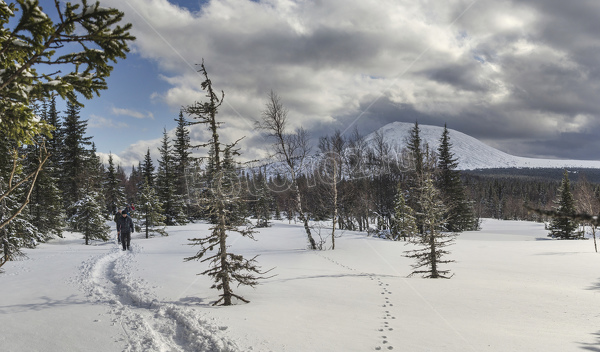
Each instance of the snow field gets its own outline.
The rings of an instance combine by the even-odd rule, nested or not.
[[[367,237],[364,233],[343,232],[336,240],[336,250],[307,251],[305,235],[300,225],[279,222],[255,235],[257,242],[233,234],[229,239],[231,251],[250,257],[259,254],[258,261],[263,269],[275,268],[267,276],[274,275],[255,288],[234,286],[234,291],[252,302],[231,307],[214,307],[210,305],[219,296],[208,277],[195,275],[206,269],[206,263],[184,262],[183,258],[193,255],[198,248],[187,245],[189,238],[205,235],[210,225],[198,224],[168,228],[170,236],[146,239],[140,234],[134,234],[131,251],[123,252],[113,243],[85,246],[75,233],[28,251],[29,259],[7,264],[0,278],[0,342],[3,351],[348,351],[575,351],[600,349],[598,304],[600,299],[600,255],[594,252],[592,241],[548,241],[543,224],[485,219],[482,231],[462,233],[449,249],[455,262],[445,265],[456,275],[448,281],[405,277],[411,272],[412,260],[401,255],[413,245]]]

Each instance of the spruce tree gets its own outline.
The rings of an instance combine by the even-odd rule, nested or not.
[[[423,152],[423,148],[422,141],[420,135],[420,130],[417,120],[412,128],[408,139],[407,144],[407,148],[410,153],[410,160],[412,164],[412,169],[417,176],[417,178],[421,177],[423,170],[424,157]]]
[[[67,108],[65,120],[63,124],[61,133],[64,138],[61,155],[62,159],[62,166],[61,189],[66,209],[72,209],[72,205],[81,199],[83,195],[82,190],[87,180],[85,179],[86,169],[89,165],[88,161],[91,154],[88,148],[92,144],[91,137],[86,137],[87,121],[80,119],[80,107],[67,101]],[[74,215],[68,212],[67,216]]]
[[[163,209],[167,225],[180,225],[188,223],[184,209],[183,196],[176,193],[176,172],[173,156],[173,150],[165,128],[163,132],[163,139],[159,151],[158,169],[155,180],[157,193],[164,206]]]
[[[149,148],[148,147],[144,160],[143,164],[137,169],[141,169],[141,176],[140,183],[141,181],[140,187],[146,181],[151,187],[155,187],[155,167],[154,167]]]
[[[409,206],[414,210],[416,217],[416,223],[419,233],[423,233],[424,227],[422,216],[423,210],[422,212],[420,201],[420,192],[422,185],[421,183],[423,179],[425,170],[424,169],[424,147],[422,144],[418,122],[416,121],[414,126],[411,130],[407,143],[408,157],[408,180],[407,184],[409,192],[406,200]]]
[[[121,207],[125,204],[127,204],[127,201],[125,197],[125,193],[124,189],[121,185],[122,181],[119,176],[115,168],[113,160],[112,153],[109,153],[108,162],[108,167],[105,174],[104,186],[105,202],[105,210],[107,214],[113,214]]]
[[[438,175],[436,185],[440,191],[442,199],[447,209],[444,216],[447,220],[446,229],[453,232],[459,232],[471,230],[476,230],[478,225],[473,211],[471,202],[467,198],[466,191],[461,180],[460,173],[457,169],[458,163],[451,150],[452,145],[447,127],[445,125],[438,149],[438,162],[437,167]]]
[[[420,208],[422,212],[423,232],[421,235],[413,236],[410,242],[421,248],[413,250],[406,251],[404,256],[416,259],[416,263],[412,266],[414,270],[409,276],[416,274],[421,274],[426,278],[450,278],[449,274],[449,270],[441,270],[438,265],[454,262],[443,257],[451,253],[444,248],[451,245],[455,239],[456,234],[445,231],[444,225],[446,221],[444,218],[444,205],[440,197],[439,191],[436,189],[430,172],[425,172],[420,182],[419,197]]]
[[[45,240],[44,236],[39,231],[29,220],[31,216],[26,207],[29,202],[30,194],[35,177],[28,176],[24,171],[22,160],[22,150],[13,142],[4,137],[0,136],[0,260],[0,267],[8,261],[24,255],[20,248],[33,248],[37,243]],[[24,187],[17,187],[22,182],[24,183]],[[38,159],[38,169],[40,164]]]
[[[46,240],[54,237],[58,237],[62,236],[62,230],[64,226],[63,219],[63,213],[61,193],[58,188],[59,178],[55,176],[58,172],[54,162],[51,160],[52,154],[39,172],[31,194],[31,200],[28,206],[27,213],[29,217],[29,221],[37,228]],[[35,144],[27,146],[24,150],[25,155],[24,166],[26,173],[32,173],[38,168],[39,158],[40,154],[49,153],[53,153],[49,149],[51,140],[47,136],[41,135],[34,137]],[[38,114],[42,120],[48,120],[50,117],[49,110],[52,109],[51,105],[43,101]]]
[[[235,147],[237,142],[227,145],[223,145],[218,134],[221,123],[217,121],[216,116],[219,108],[223,102],[224,92],[220,97],[214,92],[211,81],[208,77],[204,63],[202,63],[200,72],[205,78],[201,86],[207,93],[208,102],[197,102],[193,105],[187,106],[185,112],[195,119],[191,124],[201,124],[207,126],[211,134],[210,141],[202,146],[212,145],[214,153],[213,157],[214,167],[214,179],[212,183],[211,200],[211,210],[218,222],[210,228],[211,233],[203,237],[190,239],[192,245],[198,245],[202,248],[193,256],[184,259],[188,261],[197,260],[208,262],[210,267],[201,274],[210,276],[214,281],[212,288],[222,291],[221,298],[212,304],[231,305],[234,297],[245,302],[249,301],[233,292],[232,284],[255,286],[260,278],[260,270],[256,263],[256,256],[248,260],[242,256],[229,252],[227,242],[228,232],[236,232],[244,236],[252,238],[253,230],[248,221],[243,229],[232,221],[237,214],[233,214],[226,208],[230,205],[240,201],[239,196],[225,187],[228,185],[223,168],[223,154]]]
[[[49,239],[55,237],[61,237],[64,224],[64,216],[62,199],[60,190],[58,187],[59,179],[53,175],[57,174],[53,163],[49,160],[39,172],[31,195],[31,200],[28,206],[27,212],[31,223],[43,234],[44,239]],[[27,173],[34,172],[37,167],[40,153],[44,153],[44,149],[46,141],[44,135],[35,137],[38,141],[35,145],[31,145],[26,148],[25,169]]]
[[[87,99],[107,88],[106,80],[112,70],[111,61],[116,62],[118,58],[124,58],[129,50],[128,42],[134,39],[129,33],[132,24],[119,25],[125,14],[113,8],[100,7],[99,2],[89,4],[84,0],[81,4],[63,3],[57,0],[50,6],[44,6],[45,10],[56,9],[56,13],[48,15],[40,5],[38,0],[32,1],[0,2],[0,46],[1,50],[0,69],[0,135],[7,137],[18,143],[32,144],[35,136],[39,134],[48,134],[49,126],[47,122],[36,117],[31,105],[34,101],[51,97],[54,93],[68,99],[71,103],[80,105],[76,99],[76,92]],[[59,20],[55,24],[52,19]]]
[[[570,182],[568,176],[568,172],[565,168],[563,179],[558,190],[557,198],[554,202],[555,204],[554,209],[556,213],[549,225],[549,237],[561,239],[574,239],[580,237],[574,233],[578,226],[577,221],[573,218],[576,214],[575,201],[571,189]]]
[[[394,214],[392,230],[392,239],[397,240],[403,238],[405,242],[409,238],[418,234],[415,217],[413,209],[408,206],[405,200],[404,192],[400,183],[399,183],[394,205]]]
[[[139,190],[143,184],[144,179],[143,175],[141,171],[142,170],[141,163],[138,163],[138,168],[132,165],[131,172],[128,179],[123,170],[118,165],[118,172],[121,183],[125,190],[126,199],[130,202],[135,201]]]
[[[52,96],[48,104],[47,123],[54,129],[52,129],[50,138],[46,140],[46,147],[50,156],[48,162],[50,167],[53,171],[52,176],[60,179],[62,167],[64,138],[63,133],[62,123],[56,107],[56,97]]]
[[[255,216],[257,219],[257,227],[269,227],[271,218],[271,207],[273,202],[273,198],[267,184],[265,174],[259,171],[259,175],[255,175],[255,179],[254,183],[256,186],[256,191]]]
[[[34,145],[38,135],[52,136],[52,119],[39,119],[32,107],[35,101],[52,98],[57,94],[71,103],[82,106],[76,99],[76,92],[87,99],[107,88],[106,80],[112,70],[111,61],[116,62],[118,58],[124,58],[129,49],[127,43],[135,38],[128,33],[132,24],[118,25],[125,14],[113,8],[100,7],[99,2],[90,5],[84,0],[81,4],[61,3],[57,0],[46,9],[56,9],[56,13],[49,16],[42,8],[37,0],[8,3],[0,0],[0,136],[8,138],[18,145]],[[24,176],[23,182],[29,181],[29,190],[24,192],[30,195],[39,173],[47,159],[44,155],[34,173]],[[0,223],[0,229],[16,218],[29,202],[29,196],[26,196],[16,212]],[[10,187],[0,194],[0,198],[8,197],[12,192],[20,192],[15,188]],[[49,146],[50,155],[61,156],[54,153],[54,148]],[[60,19],[56,24],[52,19]],[[55,70],[56,65],[61,69]]]
[[[155,189],[151,187],[145,179],[143,184],[139,191],[138,200],[136,211],[137,215],[137,225],[141,230],[139,231],[144,231],[146,238],[149,238],[149,234],[157,233],[163,236],[167,236],[165,220],[166,218],[164,214],[163,205]]]
[[[174,173],[176,188],[176,194],[183,196],[187,201],[188,195],[188,191],[186,174],[190,171],[191,161],[192,161],[191,152],[190,135],[189,137],[188,123],[183,115],[183,111],[180,111],[179,116],[175,121],[178,123],[175,131],[175,137],[173,143],[173,155]]]
[[[100,240],[105,242],[110,239],[110,228],[106,223],[105,210],[101,195],[90,187],[84,187],[81,191],[81,198],[68,208],[71,215],[67,222],[69,228],[74,231],[80,232],[84,235],[85,243],[88,246],[92,240]]]
[[[245,202],[241,196],[241,185],[238,176],[236,163],[233,158],[234,152],[229,148],[225,148],[223,151],[222,165],[221,170],[222,175],[221,180],[221,188],[230,193],[229,197],[236,199],[237,201],[226,205],[226,210],[230,215],[228,218],[228,224],[235,225],[243,225],[247,222],[246,217],[246,209]]]

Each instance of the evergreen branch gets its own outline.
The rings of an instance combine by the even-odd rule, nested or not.
[[[49,153],[45,153],[45,156],[42,159],[42,151],[40,151],[39,164],[36,170],[27,175],[24,179],[11,188],[0,197],[0,201],[13,192],[16,187],[18,187],[31,178],[32,178],[32,181],[23,204],[16,210],[14,214],[0,224],[0,229],[4,228],[7,225],[17,217],[25,208],[29,204],[32,191],[34,190],[36,180],[44,165],[48,159],[50,155]],[[15,163],[11,175],[11,181],[16,167]]]

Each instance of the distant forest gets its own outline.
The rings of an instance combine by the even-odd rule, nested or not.
[[[553,208],[560,182],[563,177],[564,169],[556,168],[497,168],[494,169],[465,170],[461,172],[462,179],[469,193],[469,197],[473,202],[476,215],[480,218],[492,218],[508,220],[521,220],[542,221],[549,220],[539,215],[531,213],[525,208],[525,204],[535,208],[549,210]],[[569,177],[572,182],[572,189],[576,201],[590,196],[596,200],[600,199],[600,169],[568,168]]]
[[[500,178],[525,179],[541,181],[553,181],[560,182],[563,177],[564,169],[560,168],[493,168],[487,169],[466,170],[462,171],[463,174],[468,175]],[[600,184],[600,169],[582,168],[566,168],[572,181],[577,181],[580,175],[584,175],[590,183]]]

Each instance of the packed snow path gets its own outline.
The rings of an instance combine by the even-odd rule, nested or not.
[[[107,306],[113,323],[122,326],[122,339],[126,345],[124,351],[239,351],[234,343],[217,336],[224,327],[218,327],[205,320],[192,308],[179,306],[175,304],[161,302],[143,280],[134,278],[130,271],[137,254],[142,248],[134,244],[131,251],[124,251],[116,247],[111,249],[105,254],[91,258],[83,263],[80,268],[81,274],[78,281],[91,301]]]

